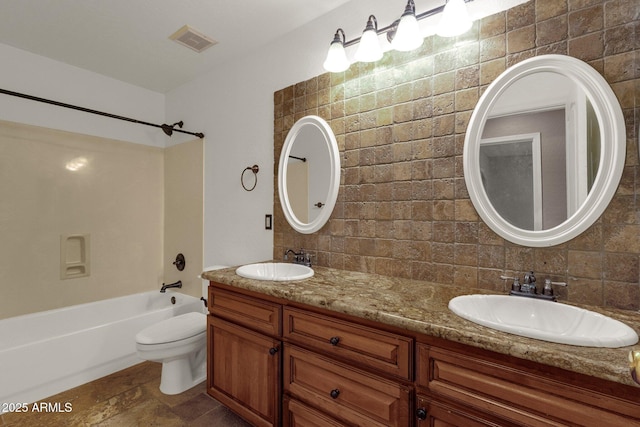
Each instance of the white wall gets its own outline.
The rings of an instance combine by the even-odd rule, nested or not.
[[[0,70],[0,88],[7,90],[114,114],[152,123],[161,124],[165,121],[165,96],[161,94],[126,83],[89,71],[5,45],[0,44],[0,56],[2,63]],[[113,139],[160,147],[165,145],[166,137],[161,129],[122,121],[23,99],[0,93],[0,116],[4,120]]]
[[[216,264],[234,265],[269,259],[273,256],[273,232],[264,230],[264,215],[273,211],[273,92],[324,73],[322,66],[329,45],[337,28],[342,27],[348,40],[361,36],[369,14],[376,14],[380,28],[388,25],[400,16],[404,9],[405,1],[391,2],[387,0],[354,0],[258,50],[253,54],[230,61],[211,72],[167,94],[166,105],[166,117],[181,117],[189,128],[204,132],[206,136],[205,147],[204,266]],[[470,13],[475,17],[486,16],[527,0],[478,0],[469,4]],[[259,164],[258,183],[254,191],[246,193],[240,185],[240,175],[245,167]],[[440,0],[421,1],[417,8],[418,13],[442,5]],[[422,33],[433,34],[434,20],[421,20]],[[352,57],[355,46],[347,50]],[[181,141],[174,136],[170,143]],[[278,25],[273,21],[264,25]]]
[[[354,0],[344,6],[268,45],[256,50],[254,54],[231,61],[211,72],[167,94],[167,117],[183,117],[189,128],[198,129],[206,134],[205,147],[204,266],[217,264],[232,265],[270,259],[273,255],[273,232],[264,229],[264,215],[273,213],[274,170],[273,147],[273,92],[323,73],[322,64],[328,47],[338,26],[360,28],[350,32],[354,38],[363,30],[369,13],[377,13],[372,5],[379,4],[377,9],[390,8],[385,0],[370,1]],[[259,164],[258,182],[254,191],[248,193],[241,187],[240,178],[243,169],[254,164]],[[403,7],[395,4],[394,12]],[[171,143],[180,141],[174,137]]]

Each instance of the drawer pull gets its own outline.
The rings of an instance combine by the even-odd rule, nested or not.
[[[339,396],[340,392],[338,389],[333,389],[332,391],[331,389],[330,396],[334,399],[335,399]]]
[[[416,417],[421,420],[426,420],[427,416],[427,411],[423,408],[418,408],[416,411]]]
[[[278,347],[273,347],[269,349],[269,353],[270,355],[274,355],[279,351]]]
[[[336,336],[332,337],[331,337],[329,341],[331,345],[335,346],[339,344],[340,338]]]

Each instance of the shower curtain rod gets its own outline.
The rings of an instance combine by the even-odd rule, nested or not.
[[[182,121],[178,122],[172,125],[164,124],[160,125],[138,120],[123,116],[116,115],[108,113],[64,103],[47,99],[12,91],[6,90],[0,88],[0,93],[8,95],[53,105],[102,116],[130,122],[154,127],[161,128],[170,137],[173,131],[195,136],[199,138],[204,138],[204,134],[200,132],[199,133],[191,132],[175,128],[176,124],[182,127]]]

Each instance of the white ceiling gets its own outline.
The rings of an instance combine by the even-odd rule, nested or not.
[[[240,55],[244,55],[280,37],[351,0],[0,0],[0,43],[8,45],[161,93],[165,93],[212,69],[218,64]],[[201,53],[197,53],[167,38],[184,25],[188,25],[219,42]]]

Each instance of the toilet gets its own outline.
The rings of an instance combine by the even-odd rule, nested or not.
[[[207,357],[206,343],[207,315],[200,312],[190,312],[161,321],[144,329],[136,335],[136,347],[138,357],[147,360],[162,363],[162,369],[160,389],[162,393],[170,395],[179,394],[200,383],[206,379],[206,361]],[[204,298],[208,298],[209,281],[199,276],[202,280],[202,294]],[[227,268],[227,265],[215,265],[204,268],[203,271],[209,271]]]
[[[162,393],[172,395],[181,393],[205,380],[206,376],[206,314],[199,312],[190,312],[161,321],[140,331],[136,336],[137,355],[142,359],[162,363],[162,369],[160,389]]]

